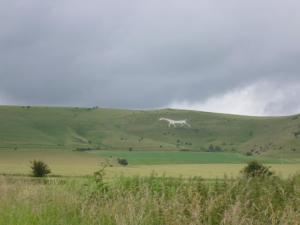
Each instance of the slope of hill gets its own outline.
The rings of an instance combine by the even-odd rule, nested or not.
[[[93,149],[120,150],[170,150],[193,151],[212,151],[241,152],[251,154],[286,154],[291,155],[300,153],[300,115],[284,117],[254,117],[230,115],[212,113],[170,109],[147,111],[88,108],[29,107],[13,106],[0,106],[0,149],[24,150],[29,149],[54,149],[77,150],[83,151]],[[158,119],[164,117],[175,119],[187,119],[191,126],[190,128],[186,127],[169,128],[167,123]]]

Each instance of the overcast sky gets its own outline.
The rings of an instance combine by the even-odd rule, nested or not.
[[[89,106],[124,108],[159,108],[168,107],[251,115],[283,115],[300,113],[300,2],[296,0],[253,0],[249,1],[231,0],[224,1],[214,0],[80,0],[0,0],[0,104],[43,105]]]

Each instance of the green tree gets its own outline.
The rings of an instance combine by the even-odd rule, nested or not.
[[[31,166],[32,172],[34,177],[43,177],[49,174],[50,172],[51,174],[51,171],[47,164],[42,161],[38,160],[35,160],[31,162]]]
[[[213,152],[214,151],[214,147],[211,143],[208,149],[209,152]]]
[[[128,165],[128,161],[126,159],[122,158],[118,158],[118,163],[121,165],[127,166]]]
[[[261,177],[270,176],[274,174],[269,170],[269,168],[260,163],[256,161],[250,161],[246,167],[242,170],[242,173],[247,177]]]

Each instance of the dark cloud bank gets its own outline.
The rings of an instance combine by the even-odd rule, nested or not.
[[[254,115],[280,115],[300,113],[300,28],[300,1],[278,1],[274,0],[258,1],[246,1],[188,0],[184,1],[174,0],[128,1],[124,0],[96,1],[56,0],[50,1],[28,0],[21,1],[11,0],[1,0],[0,5],[0,104],[28,104],[92,106],[127,108],[150,108],[171,107]]]

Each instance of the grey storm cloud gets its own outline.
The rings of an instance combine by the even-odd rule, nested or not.
[[[46,1],[32,0],[1,0],[0,5],[0,104],[66,105],[115,107],[124,108],[145,108],[178,107],[202,110],[259,115],[288,114],[300,112],[300,103],[296,100],[300,94],[300,26],[299,1],[293,0],[282,1],[276,0],[255,1],[179,0],[152,1],[126,0],[97,1],[61,0]],[[220,106],[228,104],[242,93],[244,97],[240,102],[249,101],[248,107],[235,111],[228,111],[226,107],[211,107],[217,102]],[[252,102],[262,102],[258,106]],[[253,110],[249,111],[249,107],[257,107]],[[273,101],[273,95],[278,97]]]

